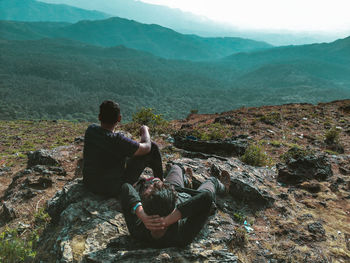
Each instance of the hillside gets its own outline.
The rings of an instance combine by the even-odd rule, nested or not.
[[[192,182],[193,187],[209,176],[215,176],[215,171],[226,171],[231,177],[230,195],[217,197],[217,212],[211,216],[204,229],[190,246],[179,249],[148,249],[146,244],[139,244],[129,237],[118,201],[114,199],[103,199],[86,192],[80,183],[83,142],[81,137],[88,123],[75,123],[64,121],[0,121],[0,130],[3,135],[0,140],[0,194],[2,202],[0,210],[0,237],[18,249],[26,248],[25,254],[39,261],[50,262],[54,260],[108,262],[113,260],[141,262],[176,260],[185,260],[189,262],[224,261],[239,263],[247,263],[273,261],[278,262],[348,262],[350,258],[350,202],[350,151],[350,100],[313,104],[293,104],[240,109],[216,114],[191,114],[186,119],[173,121],[159,134],[156,127],[150,131],[152,137],[161,147],[164,169],[167,163],[181,164],[189,171],[186,175]],[[244,156],[226,155],[215,151],[210,154],[178,148],[169,138],[177,136],[196,136],[197,142],[210,144],[210,139],[220,143],[241,143],[245,140],[251,145],[258,145],[263,156],[266,152],[267,167],[258,167],[242,162]],[[38,153],[47,158],[45,163],[29,154],[32,163],[28,162],[26,150],[49,149]],[[281,174],[286,172],[288,166],[291,178],[302,178],[302,182],[281,182]],[[122,131],[137,134],[138,124],[119,127]],[[336,127],[337,134],[334,138],[331,132]],[[0,258],[7,255],[0,248]],[[51,167],[47,160],[57,162]],[[335,138],[332,143],[326,139]]]
[[[127,47],[149,52],[161,57],[175,59],[204,60],[221,58],[236,53],[264,49],[273,47],[266,43],[247,39],[237,38],[203,38],[193,35],[185,35],[164,27],[152,24],[153,25],[142,24],[135,21],[116,17],[110,19],[94,21],[83,21],[70,25],[54,24],[34,23],[0,22],[0,33],[2,38],[13,40],[28,40],[44,38],[65,38],[75,40],[94,45],[109,47],[123,45]]]
[[[94,11],[90,11],[66,5],[60,4],[49,4],[33,0],[0,0],[0,20],[30,21],[40,21],[63,22],[76,22],[82,20],[91,20],[104,19],[111,16],[100,12]]]
[[[125,120],[130,120],[133,112],[142,107],[151,107],[164,114],[167,119],[183,118],[193,109],[210,113],[225,111],[229,108],[296,102],[308,102],[313,103],[350,97],[349,82],[349,69],[346,65],[346,46],[342,41],[336,42],[337,48],[332,59],[326,60],[327,53],[318,53],[313,63],[308,63],[308,56],[300,56],[298,61],[285,59],[283,63],[277,63],[275,59],[278,55],[278,49],[270,59],[259,59],[262,53],[239,54],[240,61],[193,62],[187,61],[162,59],[151,54],[123,47],[103,48],[69,40],[57,39],[45,39],[29,41],[0,41],[0,64],[1,84],[0,94],[3,99],[0,103],[1,111],[0,119],[62,119],[95,120],[94,105],[107,97],[113,98],[121,103]],[[247,64],[242,60],[245,55],[249,58]],[[36,101],[42,101],[41,107],[37,107]],[[33,23],[41,30],[42,24]]]
[[[201,64],[190,62],[164,60],[146,53],[121,47],[107,48],[96,47],[72,41],[47,39],[34,41],[0,41],[0,71],[2,75],[0,94],[5,100],[1,100],[1,119],[9,119],[44,118],[93,120],[97,117],[93,113],[96,102],[108,97],[118,100],[123,108],[124,120],[130,120],[132,112],[141,107],[153,107],[163,112],[167,118],[174,118],[181,115],[186,115],[192,107],[210,107],[224,110],[224,106],[211,98],[221,90],[220,94],[215,97],[228,105],[232,97],[227,95],[223,82],[217,75],[225,70],[210,64]],[[37,108],[36,101],[42,101],[41,107]],[[197,97],[197,101],[193,102],[193,97]]]

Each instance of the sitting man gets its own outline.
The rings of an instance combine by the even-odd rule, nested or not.
[[[112,101],[106,100],[100,106],[100,111],[99,115],[100,125],[93,124],[88,127],[85,133],[83,156],[84,154],[83,177],[84,185],[92,192],[109,197],[118,197],[120,193],[122,184],[126,182],[133,184],[137,181],[145,167],[150,167],[153,171],[153,175],[163,181],[163,174],[161,156],[158,146],[153,142],[151,142],[147,125],[140,128],[141,141],[137,142],[126,137],[123,134],[114,132],[116,125],[121,121],[120,108],[118,104]]]
[[[211,177],[207,180],[196,190],[188,189],[184,188],[184,181],[182,171],[179,166],[173,165],[164,182],[161,181],[156,178],[145,183],[138,192],[132,185],[126,183],[122,186],[121,201],[124,215],[130,235],[138,240],[146,242],[149,246],[158,248],[165,247],[182,247],[190,244],[203,227],[211,212],[216,193],[224,193],[228,191],[230,181],[228,172],[222,173],[221,176],[225,185],[220,182],[216,177]]]

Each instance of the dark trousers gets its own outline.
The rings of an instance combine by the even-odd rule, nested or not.
[[[130,184],[134,184],[139,178],[145,168],[147,167],[151,168],[153,172],[153,176],[159,178],[163,181],[163,174],[161,154],[158,145],[152,141],[151,146],[151,150],[148,154],[141,156],[135,156],[129,159],[126,164],[126,168],[124,174],[124,181]]]
[[[207,191],[211,193],[214,200],[215,200],[216,192],[219,183],[216,178],[212,177],[208,179],[201,184],[197,190],[185,189],[184,183],[184,179],[182,171],[180,167],[176,165],[172,165],[171,169],[166,177],[165,181],[174,186],[178,191],[187,192],[192,195],[197,193],[200,192]]]

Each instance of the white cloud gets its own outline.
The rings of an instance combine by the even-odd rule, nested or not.
[[[214,20],[228,23],[246,29],[264,29],[279,30],[304,31],[318,31],[331,32],[350,31],[350,1],[346,0],[334,0],[330,1],[322,0],[141,0],[144,2],[165,5],[205,16]]]

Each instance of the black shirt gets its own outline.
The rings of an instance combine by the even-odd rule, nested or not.
[[[109,182],[113,181],[116,182],[120,182],[125,168],[125,163],[126,157],[132,157],[139,147],[139,143],[126,137],[122,134],[109,131],[96,124],[91,124],[87,129],[85,133],[84,144],[84,155],[83,178],[85,184],[92,185],[102,181]]]

